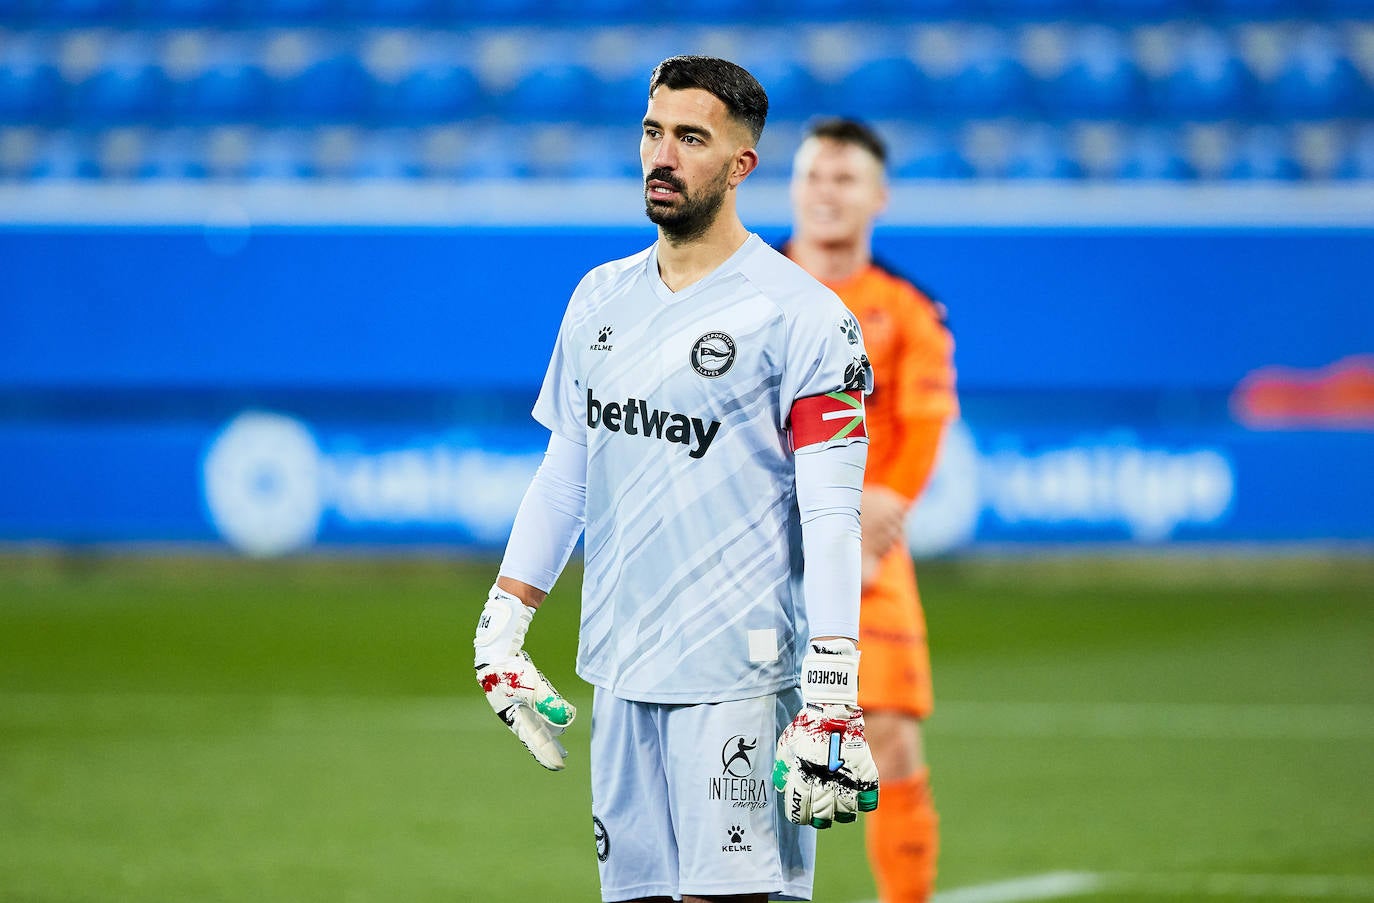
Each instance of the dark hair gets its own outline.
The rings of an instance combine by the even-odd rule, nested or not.
[[[887,149],[885,143],[875,130],[858,120],[840,117],[834,117],[815,121],[807,128],[806,137],[825,139],[858,146],[870,152],[884,168],[887,162]]]
[[[754,143],[758,141],[764,128],[769,106],[767,94],[757,80],[744,68],[727,60],[705,56],[683,55],[665,59],[655,67],[650,79],[649,95],[661,86],[674,90],[695,88],[706,91],[724,103],[732,117],[744,124],[750,130]]]

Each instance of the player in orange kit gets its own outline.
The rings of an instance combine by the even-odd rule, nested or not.
[[[870,445],[861,516],[864,571],[860,631],[859,700],[866,713],[868,740],[882,780],[882,804],[866,823],[869,858],[884,903],[927,901],[933,888],[939,829],[921,742],[920,722],[930,714],[933,706],[925,622],[917,593],[916,576],[903,531],[906,514],[931,474],[944,425],[957,414],[952,357],[953,344],[942,307],[910,282],[873,260],[871,242],[874,221],[887,205],[885,144],[867,125],[848,119],[828,119],[813,126],[795,156],[791,187],[795,231],[782,250],[836,293],[859,320],[875,375],[875,389],[866,406]]]

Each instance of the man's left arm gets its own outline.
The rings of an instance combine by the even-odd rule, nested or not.
[[[878,799],[878,774],[865,740],[862,710],[857,701],[861,535],[859,512],[868,443],[860,430],[842,437],[805,444],[809,438],[837,432],[836,412],[862,419],[862,393],[855,390],[798,400],[793,409],[797,501],[801,515],[804,568],[802,581],[811,638],[800,676],[804,706],[779,739],[772,781],[785,811],[792,822],[826,829],[834,822],[853,822],[859,812],[876,810]],[[808,430],[809,423],[825,425],[818,433]]]

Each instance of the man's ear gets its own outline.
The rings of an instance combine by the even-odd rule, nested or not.
[[[875,216],[885,213],[888,207],[890,200],[890,187],[887,179],[883,177],[880,182],[878,192],[876,208],[874,212]]]
[[[759,155],[754,147],[744,147],[737,152],[731,174],[729,178],[729,186],[733,188],[738,186],[745,178],[757,168],[759,161]]]

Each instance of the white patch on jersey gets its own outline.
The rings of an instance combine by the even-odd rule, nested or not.
[[[765,629],[753,629],[748,631],[748,645],[750,662],[771,662],[777,660],[779,653],[776,630],[772,628]]]

